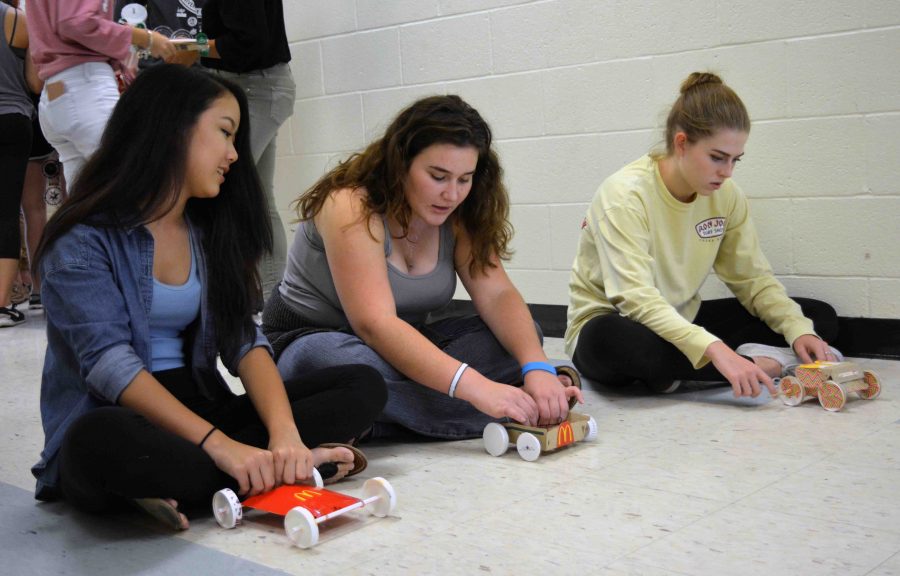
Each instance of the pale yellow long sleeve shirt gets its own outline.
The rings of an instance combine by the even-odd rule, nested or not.
[[[717,337],[693,323],[701,303],[699,290],[712,268],[748,311],[786,338],[788,345],[803,334],[814,334],[812,322],[802,315],[799,305],[788,297],[782,284],[777,280],[760,248],[746,198],[730,178],[710,196],[698,196],[690,203],[678,202],[667,189],[660,175],[657,161],[645,155],[606,179],[595,195],[584,222],[569,284],[570,301],[565,339],[567,353],[573,354],[579,332],[587,321],[599,315],[617,313],[646,326],[684,353],[696,369],[706,364],[705,350]]]

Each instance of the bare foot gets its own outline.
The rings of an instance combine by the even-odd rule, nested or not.
[[[180,531],[189,529],[189,522],[186,516],[177,510],[178,503],[175,499],[157,498],[140,498],[133,500],[136,504],[150,515],[171,528]]]
[[[752,357],[754,362],[771,378],[781,377],[782,365],[777,361],[771,358],[762,356]]]
[[[354,461],[354,455],[349,449],[342,447],[326,448],[318,447],[311,450],[314,462],[314,466],[318,467],[322,464],[327,463],[332,463],[337,465],[337,473],[327,479],[326,483],[332,483],[343,478],[353,469]]]

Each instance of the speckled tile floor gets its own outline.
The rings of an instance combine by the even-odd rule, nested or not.
[[[278,518],[253,514],[236,531],[221,530],[210,516],[193,518],[191,530],[173,536],[138,514],[101,519],[77,513],[61,503],[39,504],[32,499],[33,480],[28,472],[42,445],[38,403],[45,326],[41,315],[29,315],[28,323],[0,331],[0,391],[0,452],[0,560],[4,574],[305,574],[440,574],[759,575],[900,575],[900,362],[862,359],[858,362],[880,374],[885,390],[876,401],[852,401],[842,413],[828,413],[813,403],[791,409],[776,401],[734,401],[726,389],[691,390],[664,397],[625,396],[588,390],[582,411],[593,415],[600,425],[597,442],[580,444],[528,464],[511,451],[498,459],[484,453],[481,441],[365,446],[371,464],[363,476],[385,476],[394,486],[400,503],[394,516],[378,520],[359,512],[324,525],[319,546],[305,551],[289,546]],[[563,358],[561,341],[549,338],[545,346],[551,358]],[[359,493],[364,477],[341,485],[347,493]]]

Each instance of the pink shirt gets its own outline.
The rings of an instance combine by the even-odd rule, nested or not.
[[[108,62],[116,68],[128,57],[132,38],[131,27],[113,22],[115,0],[28,0],[26,13],[29,32],[30,50],[40,78],[45,81],[52,76],[76,65],[88,62]]]

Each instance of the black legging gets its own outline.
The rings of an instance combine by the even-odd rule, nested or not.
[[[157,426],[131,409],[116,406],[96,409],[76,420],[67,431],[59,454],[60,486],[64,498],[78,508],[90,512],[100,512],[121,508],[129,499],[149,497],[175,498],[182,507],[209,507],[213,493],[225,486],[237,491],[237,481],[217,468],[212,459],[197,445]],[[305,444],[311,448],[325,442],[345,442],[358,437],[371,426],[386,402],[386,389],[381,374],[368,366],[348,365],[319,370],[285,384],[295,421]],[[186,368],[153,374],[185,404],[236,441],[263,448],[268,445],[268,434],[247,395],[233,396],[224,391],[213,401],[195,392],[197,388]]]
[[[31,119],[27,116],[16,113],[0,114],[0,259],[19,259],[21,246],[19,222],[20,208],[26,168],[31,147],[32,137]],[[8,304],[0,301],[0,306]]]
[[[606,385],[627,386],[636,380],[652,384],[664,384],[675,380],[720,381],[726,380],[710,362],[697,371],[680,350],[643,325],[617,314],[608,314],[591,319],[582,327],[572,361],[584,376]],[[694,322],[716,336],[733,349],[742,344],[751,342],[783,347],[787,346],[783,336],[773,331],[761,320],[753,316],[734,298],[703,301]],[[795,298],[805,316],[813,321],[815,331],[825,342],[832,342],[837,338],[838,324],[836,312],[830,305],[813,299]]]

